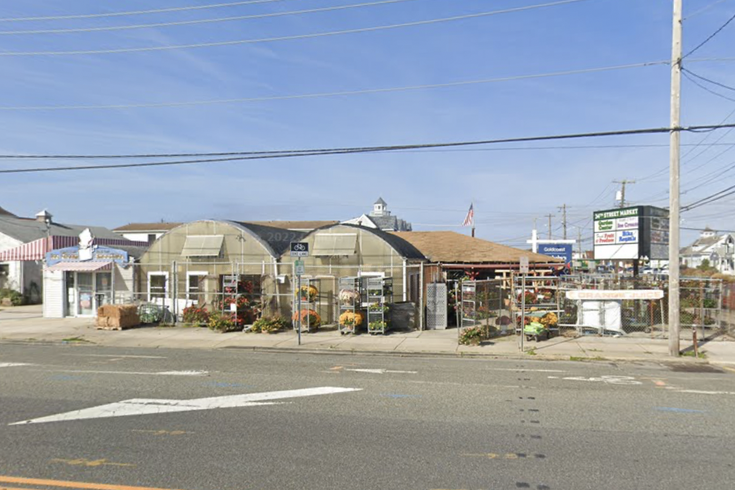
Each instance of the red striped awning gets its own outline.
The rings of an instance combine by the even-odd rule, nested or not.
[[[48,238],[41,238],[31,242],[26,243],[15,248],[0,252],[0,262],[19,261],[29,261],[44,260],[47,252],[58,249],[76,246],[79,242],[79,238],[74,236],[52,236]],[[109,246],[113,247],[118,246],[148,247],[150,243],[146,242],[132,241],[124,239],[94,238],[93,245]]]
[[[46,268],[47,271],[93,272],[98,271],[107,271],[112,270],[113,261],[89,261],[87,262],[59,262]]]

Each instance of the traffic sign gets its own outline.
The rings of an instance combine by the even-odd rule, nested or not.
[[[309,246],[308,242],[290,242],[290,255],[293,257],[309,257]]]
[[[528,256],[521,256],[520,259],[520,273],[523,274],[528,274],[529,272],[529,260]]]
[[[296,260],[294,264],[295,269],[295,273],[298,277],[305,274],[305,268],[304,264],[302,260]]]

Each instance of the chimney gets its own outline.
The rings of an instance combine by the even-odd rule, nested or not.
[[[35,215],[36,221],[43,223],[50,224],[52,223],[52,214],[51,214],[45,209]]]

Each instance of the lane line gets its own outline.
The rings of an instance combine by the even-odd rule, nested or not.
[[[0,483],[5,483],[25,485],[34,485],[50,487],[89,490],[175,490],[151,487],[146,487],[122,485],[106,484],[68,481],[43,479],[4,476],[0,475]]]
[[[62,354],[63,356],[80,357],[104,357],[123,358],[146,359],[167,359],[166,357],[160,356],[154,356],[132,355],[123,355],[101,354]]]
[[[494,371],[499,371],[524,372],[534,372],[557,373],[563,373],[568,372],[563,370],[545,369],[528,369],[518,368],[514,369],[510,368],[489,368],[485,370]]]
[[[703,410],[687,409],[671,407],[655,407],[656,410],[661,411],[667,412],[684,413],[705,413],[707,412]]]
[[[10,362],[6,362],[4,363],[0,363],[0,368],[11,367],[26,366],[30,366],[34,364],[26,363],[18,363]]]
[[[209,371],[174,371],[152,372],[117,371],[105,370],[81,370],[59,369],[52,369],[50,370],[33,370],[33,372],[52,372],[71,373],[94,374],[108,374],[131,375],[169,376],[209,376]]]
[[[355,372],[375,374],[387,374],[385,373],[394,374],[418,374],[418,371],[410,371],[390,370],[379,368],[370,368],[372,369],[364,368],[358,369],[345,369],[345,371],[350,371]]]

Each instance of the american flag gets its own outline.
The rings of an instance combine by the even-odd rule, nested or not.
[[[474,227],[474,213],[473,204],[471,204],[465,219],[464,220],[462,224],[462,226],[470,226]]]

